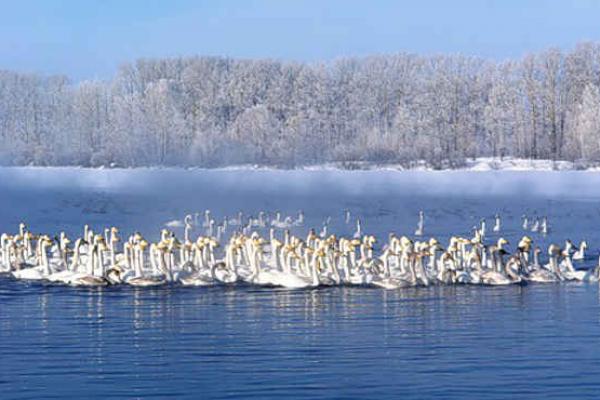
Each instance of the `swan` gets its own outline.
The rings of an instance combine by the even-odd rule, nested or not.
[[[134,276],[134,270],[132,264],[132,254],[134,245],[130,240],[123,244],[123,253],[115,255],[115,262],[107,271],[106,276],[111,284],[117,284],[126,283],[126,281]]]
[[[587,281],[587,282],[598,281],[598,272],[597,268],[594,268],[586,270],[576,270],[573,266],[570,253],[566,250],[562,251],[563,261],[559,265],[559,269],[562,275],[566,280]]]
[[[62,261],[63,269],[48,275],[46,279],[51,282],[58,282],[69,285],[75,280],[84,276],[84,274],[77,271],[79,265],[81,261],[81,249],[83,245],[83,239],[80,238],[76,240],[73,252],[73,256],[70,263],[67,262],[66,255],[68,251],[68,245],[69,241],[65,237],[59,247],[60,247],[61,256],[65,258]]]
[[[225,260],[217,262],[212,266],[212,274],[215,279],[220,282],[226,284],[232,284],[238,281],[239,279],[234,266],[235,264],[233,250],[232,246],[226,246],[225,253]]]
[[[471,251],[468,256],[466,265],[464,271],[457,273],[456,281],[463,283],[470,284],[482,284],[482,272],[483,274],[482,262],[479,251],[481,250],[476,247],[474,247]]]
[[[281,217],[282,217],[280,212],[275,213],[277,214],[275,219],[271,221],[271,226],[281,229],[286,229],[290,228],[294,226],[294,222],[290,216],[289,218],[289,216],[282,220]],[[264,222],[261,226],[261,228],[265,226]]]
[[[1,252],[0,261],[0,273],[7,273],[11,271],[11,255],[13,247],[13,238],[9,234],[3,233],[0,237],[0,254]]]
[[[520,260],[518,256],[513,255],[509,259],[505,266],[505,274],[508,279],[513,283],[518,283],[523,280],[521,274],[522,265]]]
[[[547,222],[547,217],[543,217],[541,225],[541,231],[543,235],[547,235],[549,231],[548,220]]]
[[[529,261],[531,248],[533,241],[530,237],[524,235],[519,242],[517,246],[519,257],[522,264],[527,268],[529,265]]]
[[[508,285],[514,283],[513,280],[506,276],[501,271],[505,269],[503,263],[503,255],[507,253],[504,249],[500,248],[496,248],[491,250],[492,268],[491,270],[486,270],[481,273],[481,283],[484,285],[490,285],[494,286],[501,285]]]
[[[52,240],[47,236],[44,235],[39,238],[37,248],[38,265],[34,265],[21,263],[18,270],[12,271],[12,276],[17,279],[28,280],[43,280],[52,273],[47,255],[48,246],[52,245]]]
[[[456,270],[455,260],[450,251],[445,251],[440,257],[437,261],[437,273],[435,277],[438,282],[442,284],[449,284],[453,283],[457,281],[454,275]],[[467,283],[465,280],[459,283]]]
[[[328,233],[328,223],[326,222],[324,222],[321,230],[319,234],[319,237],[323,239],[327,237]]]
[[[363,236],[361,222],[360,218],[357,218],[356,223],[356,229],[353,235],[353,238],[355,239],[359,239]]]
[[[265,219],[265,215],[264,211],[260,211],[257,219],[250,219],[249,223],[251,227],[263,228],[266,227],[267,223]],[[281,216],[279,212],[277,214],[277,220],[271,222],[272,225],[279,224],[283,224],[283,221],[279,221]],[[282,226],[277,226],[280,227]]]
[[[343,273],[341,279],[344,285],[364,285],[369,284],[372,278],[364,269],[358,268],[356,261],[356,247],[360,245],[360,241],[356,240],[341,239],[339,244],[340,252],[341,252],[340,257],[341,270]],[[308,257],[304,263],[309,264]],[[387,264],[388,260],[387,259],[383,262]]]
[[[211,215],[211,211],[207,209],[207,210],[204,211],[204,220],[202,224],[202,227],[206,229],[207,228],[209,228],[210,224],[211,219],[212,221]]]
[[[194,252],[194,261],[185,261],[183,266],[179,268],[189,268],[185,271],[179,271],[174,279],[185,286],[210,286],[215,284],[216,282],[213,268],[216,263],[215,262],[212,247],[216,246],[214,239],[204,238],[199,238],[193,246]],[[211,264],[208,267],[205,265],[207,261]]]
[[[148,246],[148,242],[142,239],[134,245],[132,254],[131,255],[135,274],[124,282],[130,285],[143,287],[156,286],[162,285],[166,283],[164,277],[155,275],[147,277],[143,276],[143,270],[145,262],[144,252]],[[151,262],[154,262],[153,255],[151,251]],[[159,254],[159,259],[163,259]]]
[[[241,226],[243,223],[243,214],[240,210],[240,212],[238,212],[237,216],[232,218],[226,219],[228,225],[235,226]]]
[[[265,286],[275,286],[293,289],[298,289],[310,287],[315,287],[319,285],[316,269],[316,259],[320,254],[315,253],[313,257],[313,263],[311,263],[311,278],[302,277],[291,273],[286,273],[277,269],[269,270],[262,267],[260,247],[260,243],[255,243],[251,250],[250,261],[253,271],[251,281],[253,284]]]
[[[529,226],[529,224],[528,217],[526,215],[522,215],[522,229],[524,230],[528,230]]]
[[[424,213],[421,209],[421,211],[419,211],[419,218],[416,231],[415,232],[415,236],[422,236],[424,233]]]
[[[483,217],[480,221],[480,227],[479,231],[480,237],[480,241],[483,241],[485,237],[486,233],[486,221]]]
[[[402,288],[411,287],[415,285],[411,281],[398,277],[382,277],[375,275],[368,284],[388,290],[392,290]]]
[[[192,215],[189,214],[185,216],[184,221],[184,241],[189,243],[190,239],[190,232],[193,228],[193,219]]]
[[[527,273],[523,277],[523,279],[530,282],[545,283],[549,283],[559,281],[560,279],[553,270],[542,268],[539,262],[539,254],[541,253],[541,249],[537,246],[533,251],[533,264],[527,266]],[[553,257],[554,252],[552,249],[549,253],[550,257]]]
[[[501,220],[499,215],[497,213],[495,216],[495,223],[492,230],[496,233],[501,231]]]
[[[538,232],[539,230],[540,223],[538,218],[536,218],[533,223],[530,230],[532,231],[530,232]]]
[[[102,253],[106,248],[104,244],[104,240],[101,236],[95,238],[95,243],[88,247],[87,262],[87,273],[83,273],[73,274],[67,283],[72,286],[104,286],[109,284],[109,281],[105,278],[104,273],[105,273],[104,268]],[[99,269],[100,274],[96,276],[96,269]]]
[[[572,257],[572,260],[576,261],[580,261],[585,259],[585,251],[587,248],[587,243],[584,239],[580,244],[575,252]]]

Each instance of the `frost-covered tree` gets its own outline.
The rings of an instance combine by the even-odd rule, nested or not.
[[[580,155],[582,159],[591,160],[600,160],[600,89],[594,84],[588,84],[585,88],[575,118],[575,135],[578,140]]]
[[[436,165],[458,165],[468,157],[499,156],[563,159],[598,159],[593,126],[595,88],[600,87],[600,44],[583,42],[567,53],[554,49],[501,63],[458,55],[429,57],[403,53],[362,58],[346,58],[327,63],[306,64],[266,60],[240,60],[216,57],[141,59],[122,66],[112,80],[71,83],[63,76],[40,76],[0,70],[0,164],[76,165],[191,165],[214,166],[239,163],[294,165],[332,161],[411,162],[423,160]]]

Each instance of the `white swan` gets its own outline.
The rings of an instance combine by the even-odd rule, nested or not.
[[[312,278],[306,278],[290,273],[286,273],[280,270],[268,270],[261,266],[262,261],[259,249],[255,246],[254,246],[250,255],[250,260],[252,268],[254,272],[251,281],[254,284],[265,286],[274,286],[292,289],[300,289],[310,287],[314,287],[319,285],[318,279],[316,275],[316,260],[312,264]],[[315,259],[317,256],[315,253]]]
[[[560,280],[559,276],[556,275],[556,273],[549,269],[543,268],[542,267],[539,262],[539,254],[541,253],[541,249],[537,246],[533,251],[533,263],[527,267],[527,272],[524,276],[523,279],[530,282],[543,283],[548,283],[555,282]],[[553,251],[550,252],[550,257],[554,256],[553,255]]]
[[[503,256],[506,252],[502,249],[495,248],[491,250],[492,268],[491,270],[486,270],[481,273],[481,283],[484,285],[498,286],[501,285],[509,285],[514,283],[512,279],[511,279],[501,272],[505,269],[503,262]]]
[[[572,260],[576,261],[580,261],[585,259],[585,252],[587,248],[587,243],[584,239],[580,244],[575,252],[572,257]]]
[[[500,232],[501,228],[501,220],[499,215],[497,213],[495,216],[495,223],[492,230],[496,233]]]
[[[415,230],[415,235],[418,236],[422,236],[424,233],[424,213],[421,209],[421,211],[419,211],[419,218],[416,231]]]
[[[134,286],[146,287],[162,285],[166,283],[166,279],[161,275],[144,276],[143,271],[145,263],[145,250],[148,246],[148,242],[143,239],[133,246],[132,261],[134,268],[135,274],[130,278],[125,281],[128,284]],[[158,256],[162,260],[163,253],[158,254],[151,254],[151,263],[155,262],[153,256]],[[152,268],[153,275],[159,271],[156,271],[157,267],[153,263]],[[164,243],[161,242],[161,249],[164,249]],[[154,250],[155,246],[152,246]]]
[[[43,280],[52,273],[47,255],[48,246],[52,245],[52,240],[47,236],[43,236],[38,239],[37,251],[38,265],[20,264],[20,268],[18,270],[12,271],[12,275],[17,279],[28,280]]]

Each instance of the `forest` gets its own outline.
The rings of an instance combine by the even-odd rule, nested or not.
[[[422,161],[435,168],[460,166],[466,159],[485,156],[578,161],[583,164],[600,161],[600,43],[581,43],[569,51],[554,48],[513,60],[499,61],[459,55],[426,56],[406,53],[342,59],[319,63],[309,63],[205,57],[142,59],[121,66],[112,79],[71,82],[66,76],[45,76],[0,70],[0,165],[157,166],[190,166],[213,167],[248,164],[286,168],[330,162],[396,163],[409,166]]]

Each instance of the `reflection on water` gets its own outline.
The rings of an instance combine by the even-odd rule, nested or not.
[[[600,385],[595,377],[598,372],[600,299],[597,286],[575,284],[518,286],[501,288],[455,287],[414,288],[396,291],[352,288],[332,288],[302,291],[270,290],[247,287],[227,288],[126,288],[72,289],[19,282],[0,279],[2,307],[0,315],[0,389],[15,398],[39,398],[49,394],[78,397],[167,396],[195,398],[200,393],[207,397],[354,397],[402,397],[491,398],[520,395],[529,396],[570,397],[575,386],[579,397],[595,397]]]

